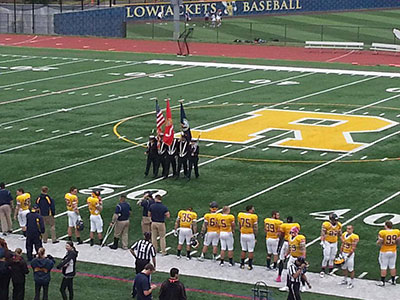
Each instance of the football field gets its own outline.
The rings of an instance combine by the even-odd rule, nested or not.
[[[230,205],[235,216],[249,204],[254,204],[260,223],[275,210],[279,210],[283,219],[290,215],[302,226],[301,232],[307,237],[307,257],[313,272],[318,272],[322,257],[319,238],[321,224],[331,212],[336,212],[344,224],[353,224],[360,237],[356,258],[356,277],[379,279],[377,234],[385,220],[391,219],[397,228],[400,221],[399,186],[400,140],[399,136],[400,104],[400,69],[392,67],[368,67],[334,64],[198,57],[178,58],[172,56],[0,47],[0,153],[1,177],[15,196],[16,188],[22,187],[35,198],[44,184],[56,201],[56,235],[65,238],[67,223],[64,195],[72,185],[79,188],[80,212],[87,226],[83,232],[84,240],[88,239],[89,213],[85,204],[91,188],[103,188],[104,209],[102,214],[106,227],[118,202],[118,195],[127,194],[133,210],[130,231],[130,243],[140,238],[141,211],[135,204],[145,190],[157,190],[164,194],[164,203],[169,207],[172,217],[167,223],[169,252],[174,255],[177,240],[171,233],[177,212],[183,208],[192,207],[201,218],[208,210],[208,202],[217,201],[220,206]],[[144,177],[146,159],[144,146],[155,125],[155,98],[165,109],[165,98],[170,98],[175,132],[180,132],[179,99],[184,99],[185,110],[194,138],[200,137],[200,177],[192,181]],[[265,235],[260,225],[255,253],[255,265],[265,265]],[[239,260],[239,233],[235,235],[235,261]]]

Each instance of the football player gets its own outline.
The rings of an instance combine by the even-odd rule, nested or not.
[[[198,260],[203,261],[206,254],[208,250],[208,246],[212,245],[213,249],[213,260],[215,261],[216,259],[218,248],[217,248],[220,237],[219,236],[219,228],[217,219],[220,214],[218,212],[217,214],[218,206],[217,202],[214,201],[210,203],[210,212],[204,215],[204,220],[201,232],[201,235],[204,236],[204,243],[201,255]]]
[[[306,257],[306,237],[303,235],[299,234],[300,229],[296,226],[295,226],[290,229],[290,237],[288,242],[289,246],[286,253],[286,257],[288,257],[287,269],[289,269],[291,265],[293,265],[297,259],[297,258],[301,257],[305,259]],[[288,291],[289,288],[288,285],[290,279],[288,277],[287,280],[287,285],[279,290],[282,291]],[[302,278],[301,280],[302,284],[301,291],[304,291],[305,287],[305,282]]]
[[[321,230],[321,238],[320,236],[321,243],[320,243],[323,249],[323,260],[322,260],[320,276],[322,279],[325,275],[325,271],[328,264],[329,264],[329,273],[333,272],[333,265],[335,257],[337,252],[338,246],[338,238],[342,233],[341,229],[342,225],[338,220],[338,216],[334,213],[329,214],[329,221],[323,222]]]
[[[29,209],[31,196],[29,193],[25,193],[23,188],[18,188],[16,192],[17,197],[16,198],[16,203],[17,203],[14,214],[14,219],[17,220],[17,217],[20,226],[22,230],[23,236],[26,237],[26,225],[27,221],[26,216],[30,211]]]
[[[191,253],[191,239],[197,231],[197,215],[191,207],[186,210],[181,210],[178,212],[178,216],[176,220],[175,225],[174,235],[178,237],[177,258],[180,259],[181,257],[181,251],[184,243],[186,240],[187,259],[190,260],[191,258],[190,251]],[[179,233],[177,232],[179,227]]]
[[[103,241],[102,233],[103,231],[103,221],[101,216],[102,206],[102,200],[100,194],[100,190],[93,190],[91,196],[87,198],[88,210],[89,208],[90,216],[90,246],[94,246],[94,233],[97,232],[100,246],[101,245]]]
[[[359,241],[359,236],[354,233],[354,229],[353,225],[348,225],[346,229],[348,230],[342,234],[341,239],[342,242],[341,246],[340,251],[344,260],[342,267],[344,278],[340,284],[347,285],[348,288],[352,288],[354,287],[353,283],[354,279],[354,262],[355,252],[357,245]],[[347,279],[348,273],[350,273],[350,283]]]
[[[246,212],[240,212],[238,215],[238,221],[240,232],[240,241],[242,250],[241,253],[241,261],[240,268],[243,269],[245,268],[245,264],[246,252],[248,252],[248,269],[251,270],[253,269],[253,264],[252,266],[254,255],[254,251],[256,240],[256,236],[258,229],[258,217],[255,213],[254,215],[255,209],[253,205],[248,205],[246,208]]]
[[[301,228],[299,223],[295,223],[293,222],[293,218],[292,216],[288,216],[286,222],[286,223],[281,224],[278,230],[279,230],[279,242],[278,251],[279,255],[278,272],[278,277],[276,278],[276,282],[281,282],[281,277],[283,270],[284,267],[284,263],[287,257],[286,255],[289,247],[290,231],[293,227],[297,227],[300,231],[300,227]]]
[[[377,285],[381,286],[385,286],[385,279],[387,272],[387,268],[391,269],[390,270],[391,278],[391,284],[394,285],[396,284],[396,266],[396,258],[397,244],[400,239],[400,230],[396,229],[393,229],[393,223],[390,221],[386,221],[384,226],[384,230],[379,231],[377,243],[380,247],[379,260],[381,272],[381,281]]]
[[[235,229],[235,217],[230,213],[230,209],[228,206],[224,206],[222,210],[222,214],[218,214],[218,221],[220,233],[221,249],[220,260],[221,258],[220,266],[224,266],[225,251],[228,250],[229,265],[230,267],[234,266],[233,258],[234,240],[233,236]]]
[[[80,236],[80,232],[78,231],[76,226],[78,221],[80,218],[78,207],[78,199],[77,195],[78,191],[76,187],[71,187],[69,193],[65,193],[65,199],[67,211],[68,219],[68,229],[67,233],[69,242],[70,241],[72,241],[72,232],[74,228],[75,230],[75,235],[79,244],[83,244],[82,243]]]
[[[277,266],[278,254],[278,246],[279,242],[278,233],[280,225],[284,222],[278,219],[281,217],[278,211],[272,211],[272,218],[264,218],[264,230],[266,234],[267,261],[267,269],[271,270],[271,258],[274,254],[274,262],[273,267],[275,270]]]

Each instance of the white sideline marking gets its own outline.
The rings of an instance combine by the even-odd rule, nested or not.
[[[230,103],[229,102],[226,102],[222,103],[222,105],[226,105]]]
[[[7,130],[13,128],[13,126],[8,126],[3,129]]]
[[[281,153],[285,153],[289,150],[287,149],[285,149],[281,151]]]
[[[166,251],[169,251],[171,248],[172,247],[166,247]]]
[[[364,156],[360,158],[360,160],[364,160],[369,156]]]
[[[68,95],[72,95],[76,93],[74,92],[69,92]]]
[[[305,108],[306,107],[303,107],[299,108],[299,110],[304,110]]]
[[[395,117],[398,117],[399,119],[400,116],[400,114]]]
[[[95,94],[95,97],[103,96],[102,95],[100,92],[99,94]]]
[[[383,113],[379,114],[379,116],[384,116],[385,114],[386,113]]]
[[[385,161],[389,159],[386,157],[382,159],[381,160],[381,161]]]
[[[394,78],[400,78],[400,73],[384,72],[363,71],[353,70],[329,69],[311,68],[293,67],[271,66],[258,65],[240,64],[219,63],[203,62],[184,61],[162,60],[149,60],[144,63],[150,64],[173,65],[185,66],[208,67],[234,68],[241,69],[259,70],[276,71],[301,72],[307,72],[325,74],[353,75],[368,76],[374,76]]]
[[[17,89],[17,91],[23,91],[24,89],[25,88],[21,88]]]
[[[33,89],[29,90],[29,92],[34,92],[38,90],[36,89]]]
[[[318,108],[314,110],[317,112],[321,110]]]
[[[40,79],[33,80],[15,83],[7,85],[1,86],[0,87],[0,88],[21,85],[31,83],[57,79],[79,75],[101,71],[108,70],[106,69],[120,68],[128,66],[131,66],[142,63],[140,62],[136,62],[128,65],[127,64],[108,67],[96,69],[86,70],[88,71],[83,71],[56,76],[48,77]],[[82,61],[72,61],[67,63],[73,63],[80,62]]]
[[[90,133],[87,133],[83,136],[89,136],[93,134],[92,132],[88,132]]]
[[[210,104],[213,104],[215,102],[213,101],[210,101],[206,103]]]
[[[144,97],[143,96],[140,96],[136,97],[136,99],[140,99]]]
[[[144,137],[138,137],[136,138],[134,139],[136,140],[140,140]]]
[[[209,143],[204,146],[209,147],[215,144],[213,143]]]
[[[89,95],[88,94],[90,93],[86,92],[81,94],[83,96]]]
[[[237,104],[237,106],[242,106],[243,104],[244,103],[241,103]]]
[[[324,156],[328,153],[326,152],[322,153],[321,152],[320,156]]]
[[[368,115],[370,113],[368,112],[364,112],[363,115]]]
[[[304,151],[299,154],[303,155],[305,154],[308,153],[308,151]]]
[[[288,109],[289,107],[290,106],[286,106],[282,109]]]
[[[13,88],[10,87],[8,88],[4,88],[4,90],[11,90]]]
[[[50,92],[50,90],[43,90],[42,93],[46,93]]]
[[[229,145],[224,146],[224,148],[228,148],[232,147],[232,144],[227,144]]]
[[[400,95],[394,95],[394,96],[383,99],[362,107],[351,110],[345,113],[346,114],[352,113],[360,110],[363,109],[374,106],[378,104],[392,100],[397,98],[400,97]],[[363,114],[368,114],[368,112],[366,112]]]
[[[35,132],[40,132],[45,130],[42,128],[40,129],[35,130]]]
[[[359,218],[361,216],[380,206],[385,203],[396,197],[400,195],[400,191],[399,191],[395,193],[381,201],[372,206],[368,208],[356,215],[349,219],[345,222],[341,225],[344,226]],[[317,238],[310,242],[306,245],[307,247],[310,246],[320,240],[320,237]],[[400,133],[400,131],[396,133]]]
[[[364,272],[360,274],[357,278],[361,279],[365,277],[368,273],[369,272]]]
[[[23,131],[28,130],[28,127],[24,127],[26,128],[21,128],[20,131]]]
[[[267,147],[263,149],[262,150],[262,151],[266,151],[270,149],[271,148]]]
[[[8,60],[2,61],[0,61],[0,63],[5,63],[18,61],[23,60],[33,59],[36,57],[32,56],[28,56],[30,57],[25,57],[17,59]]]
[[[55,130],[50,133],[57,133],[61,131],[59,130]]]
[[[257,104],[253,105],[251,106],[253,107],[257,107],[259,105]]]
[[[117,96],[114,94],[112,94],[107,97],[111,98]]]
[[[100,137],[104,138],[110,136],[108,135],[110,134],[105,134]]]
[[[338,110],[335,109],[331,110],[331,113],[333,113],[337,111]]]

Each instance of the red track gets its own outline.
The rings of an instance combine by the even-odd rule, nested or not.
[[[382,53],[376,54],[370,51],[326,50],[322,52],[318,50],[313,50],[297,47],[286,47],[251,45],[237,45],[223,44],[201,43],[190,43],[191,52],[195,55],[208,56],[220,56],[242,58],[258,58],[280,60],[312,61],[319,62],[334,62],[349,63],[363,65],[387,65],[400,67],[400,56],[392,53]],[[114,39],[59,36],[44,36],[0,34],[0,45],[27,47],[68,49],[79,49],[109,51],[119,51],[145,53],[152,53],[177,54],[177,46],[175,42],[169,41],[164,42],[160,41],[135,40],[127,39]]]

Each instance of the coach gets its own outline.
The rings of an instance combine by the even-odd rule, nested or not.
[[[33,257],[32,253],[35,246],[36,254],[42,245],[41,235],[45,232],[45,228],[43,218],[39,213],[39,208],[36,204],[31,208],[31,212],[27,214],[26,219],[27,217],[26,232],[26,250],[28,261],[31,261]]]
[[[156,251],[154,247],[150,241],[151,237],[151,233],[150,232],[146,232],[145,234],[144,232],[144,240],[140,240],[134,243],[131,248],[130,250],[131,254],[135,257],[135,268],[136,274],[139,274],[150,261],[151,258],[154,268],[156,268]]]
[[[13,203],[13,198],[10,192],[11,191],[6,190],[5,187],[5,183],[1,181],[0,186],[0,219],[3,235],[6,236],[7,234],[12,232],[12,224],[11,215]]]
[[[55,203],[53,199],[48,195],[48,187],[44,185],[41,189],[41,193],[38,198],[37,197],[36,203],[39,207],[40,210],[40,214],[43,218],[46,229],[44,234],[43,235],[43,243],[47,243],[49,227],[50,227],[52,241],[53,243],[54,244],[60,242],[56,239],[55,224],[55,218],[54,220],[55,212]]]
[[[149,211],[149,216],[152,222],[151,227],[152,243],[157,253],[157,237],[160,236],[160,244],[162,255],[167,255],[166,246],[166,232],[165,219],[170,217],[170,213],[168,209],[162,202],[162,197],[159,195],[155,195],[155,203],[150,206]]]
[[[114,244],[109,247],[112,249],[117,249],[118,247],[119,238],[121,237],[122,241],[122,249],[127,250],[128,248],[128,242],[129,222],[129,218],[131,213],[131,209],[130,205],[126,201],[126,195],[120,195],[120,203],[116,207],[115,212],[112,219],[111,225],[115,224],[114,239]]]
[[[155,203],[155,202],[152,196],[152,192],[147,190],[144,194],[143,198],[138,201],[137,204],[143,208],[142,213],[142,219],[141,226],[143,235],[146,232],[151,232],[151,217],[149,217],[149,209],[151,205]]]

